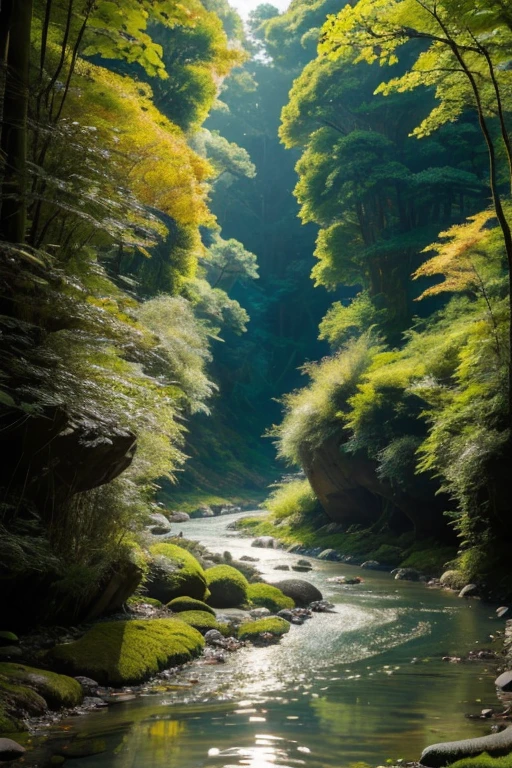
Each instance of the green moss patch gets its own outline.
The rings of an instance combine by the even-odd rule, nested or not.
[[[80,684],[71,678],[51,672],[13,663],[0,663],[0,733],[14,733],[25,729],[23,719],[29,716],[40,716],[49,708],[55,710],[77,706],[83,700],[83,693]]]
[[[203,634],[212,629],[218,630],[227,635],[229,631],[228,626],[219,622],[209,613],[197,610],[191,610],[179,613],[179,620],[183,621],[196,629]]]
[[[512,753],[501,757],[493,757],[486,753],[484,753],[478,756],[469,758],[465,758],[451,764],[450,768],[512,768]]]
[[[295,603],[292,598],[285,596],[279,588],[263,583],[256,583],[254,584],[249,584],[247,592],[247,597],[250,603],[256,606],[263,607],[275,612],[285,609],[291,609],[295,607]]]
[[[177,619],[155,619],[99,623],[77,641],[54,648],[49,654],[49,658],[60,668],[72,674],[89,676],[102,684],[118,686],[143,682],[164,668],[186,662],[199,654],[204,646],[203,638],[199,632],[184,622]]]
[[[280,637],[287,633],[290,629],[290,623],[279,617],[272,617],[246,623],[242,625],[239,631],[239,639],[244,640],[257,640],[262,633],[269,633],[276,637]]]
[[[247,592],[249,585],[246,578],[236,569],[230,566],[224,565],[220,565],[209,569],[205,572],[207,584],[211,594],[207,601],[212,607],[221,608],[236,607],[243,604],[247,601]]]
[[[158,543],[149,548],[152,559],[150,566],[150,572],[145,586],[148,596],[166,604],[176,597],[185,596],[200,600],[204,600],[208,593],[204,571],[195,557],[185,549],[170,543]]]
[[[176,613],[187,611],[200,611],[208,613],[215,617],[215,613],[214,609],[202,601],[187,597],[179,597],[171,601],[166,607]]]

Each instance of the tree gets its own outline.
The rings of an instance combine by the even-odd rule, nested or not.
[[[360,0],[354,7],[348,5],[336,16],[331,17],[325,24],[320,52],[335,60],[376,62],[392,65],[396,63],[398,49],[410,40],[422,41],[427,45],[404,75],[394,79],[378,88],[383,93],[411,90],[419,86],[435,86],[438,103],[416,131],[419,136],[429,133],[443,123],[454,120],[469,106],[476,109],[479,125],[488,150],[490,184],[494,208],[503,236],[508,265],[510,297],[509,423],[512,427],[512,234],[510,221],[503,203],[503,193],[499,185],[498,149],[490,118],[497,116],[500,137],[508,164],[508,187],[512,187],[512,139],[507,124],[505,101],[509,80],[507,66],[512,50],[512,28],[510,14],[502,0],[404,0]]]

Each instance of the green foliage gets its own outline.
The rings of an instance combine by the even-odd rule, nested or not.
[[[284,397],[285,416],[282,424],[275,431],[278,441],[278,451],[281,456],[296,464],[301,464],[301,451],[305,446],[309,451],[319,448],[325,440],[339,431],[343,424],[342,415],[346,411],[349,398],[354,394],[362,376],[371,364],[373,359],[380,351],[380,347],[370,334],[366,334],[350,342],[345,349],[332,357],[315,364],[309,364],[302,369],[309,375],[311,382],[307,387]]]
[[[176,598],[169,602],[167,606],[169,609],[176,613],[180,613],[186,611],[199,611],[208,613],[213,616],[215,616],[215,610],[205,603],[199,600],[184,596]]]
[[[222,608],[237,607],[243,604],[247,601],[247,592],[249,585],[244,575],[235,568],[227,565],[220,565],[207,569],[205,573],[207,586],[211,593],[208,599],[208,603],[216,608]]]
[[[367,291],[363,291],[346,306],[339,302],[334,303],[321,322],[319,338],[327,341],[332,349],[340,349],[350,338],[380,324],[383,311],[376,308]]]
[[[315,495],[307,479],[297,479],[279,485],[271,494],[264,504],[265,508],[271,511],[273,519],[279,521],[285,518],[292,518],[294,517],[298,519],[307,517],[317,509],[318,503]]]
[[[291,624],[280,617],[271,617],[245,623],[241,626],[239,630],[238,636],[240,640],[258,641],[259,637],[262,633],[267,633],[278,638],[289,632]]]
[[[276,613],[284,609],[290,609],[295,607],[295,603],[292,599],[287,597],[277,588],[264,583],[254,583],[249,585],[247,592],[247,597],[250,603],[256,606],[264,607]]]
[[[108,622],[97,624],[80,639],[71,643],[57,646],[49,652],[48,658],[55,665],[74,675],[86,675],[105,685],[119,686],[143,682],[163,669],[189,661],[200,653],[205,644],[200,633],[183,622],[176,619],[156,619],[144,621],[128,621]]]

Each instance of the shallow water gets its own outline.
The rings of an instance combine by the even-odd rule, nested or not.
[[[377,766],[390,759],[415,760],[427,744],[488,733],[488,723],[464,719],[465,713],[478,713],[483,707],[497,705],[492,668],[481,662],[452,664],[441,661],[441,655],[462,654],[488,642],[488,635],[501,627],[491,607],[417,584],[395,581],[387,574],[365,571],[342,564],[312,560],[314,571],[304,575],[273,570],[276,565],[297,562],[298,556],[278,551],[251,548],[250,542],[227,530],[233,515],[188,522],[179,527],[187,538],[197,539],[216,552],[230,551],[236,559],[245,554],[260,558],[258,566],[269,582],[296,576],[314,582],[336,606],[335,614],[319,614],[301,627],[293,627],[278,646],[243,650],[229,657],[228,664],[215,666],[194,663],[180,673],[175,690],[168,690],[60,724],[59,731],[68,738],[70,726],[77,739],[96,737],[104,753],[80,760],[81,768],[266,768],[283,765],[292,768],[340,768],[361,761]],[[363,574],[365,583],[348,587],[326,583],[331,576]]]

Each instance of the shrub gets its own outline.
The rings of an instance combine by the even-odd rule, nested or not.
[[[209,613],[215,617],[215,612],[212,607],[208,606],[205,602],[184,596],[173,599],[166,607],[176,613],[188,611],[200,611]]]
[[[156,619],[99,623],[77,641],[57,646],[48,653],[48,660],[73,675],[86,675],[105,685],[119,686],[143,682],[164,668],[187,662],[199,654],[205,644],[198,630],[177,619]]]
[[[318,502],[314,493],[307,479],[298,479],[290,482],[281,484],[271,493],[270,497],[266,500],[265,505],[272,513],[273,519],[280,520],[294,516],[306,516],[314,512],[318,506]]]
[[[291,624],[280,617],[271,617],[251,622],[246,623],[241,626],[239,632],[239,639],[252,641],[257,640],[262,633],[270,633],[276,637],[280,637],[289,632]]]
[[[186,550],[174,544],[166,543],[158,543],[149,548],[153,559],[150,568],[150,573],[148,581],[145,586],[149,596],[166,603],[177,597],[183,596],[203,600],[207,594],[207,588],[205,574],[201,566],[194,556]]]
[[[246,578],[236,569],[231,566],[225,565],[220,565],[209,569],[205,572],[207,585],[211,593],[208,602],[212,607],[221,608],[236,607],[246,602],[247,598],[247,592],[249,585]]]
[[[284,609],[290,609],[295,607],[295,603],[293,599],[286,596],[276,587],[263,583],[249,584],[247,592],[247,599],[254,605],[264,607],[269,609],[270,611],[277,612]]]

